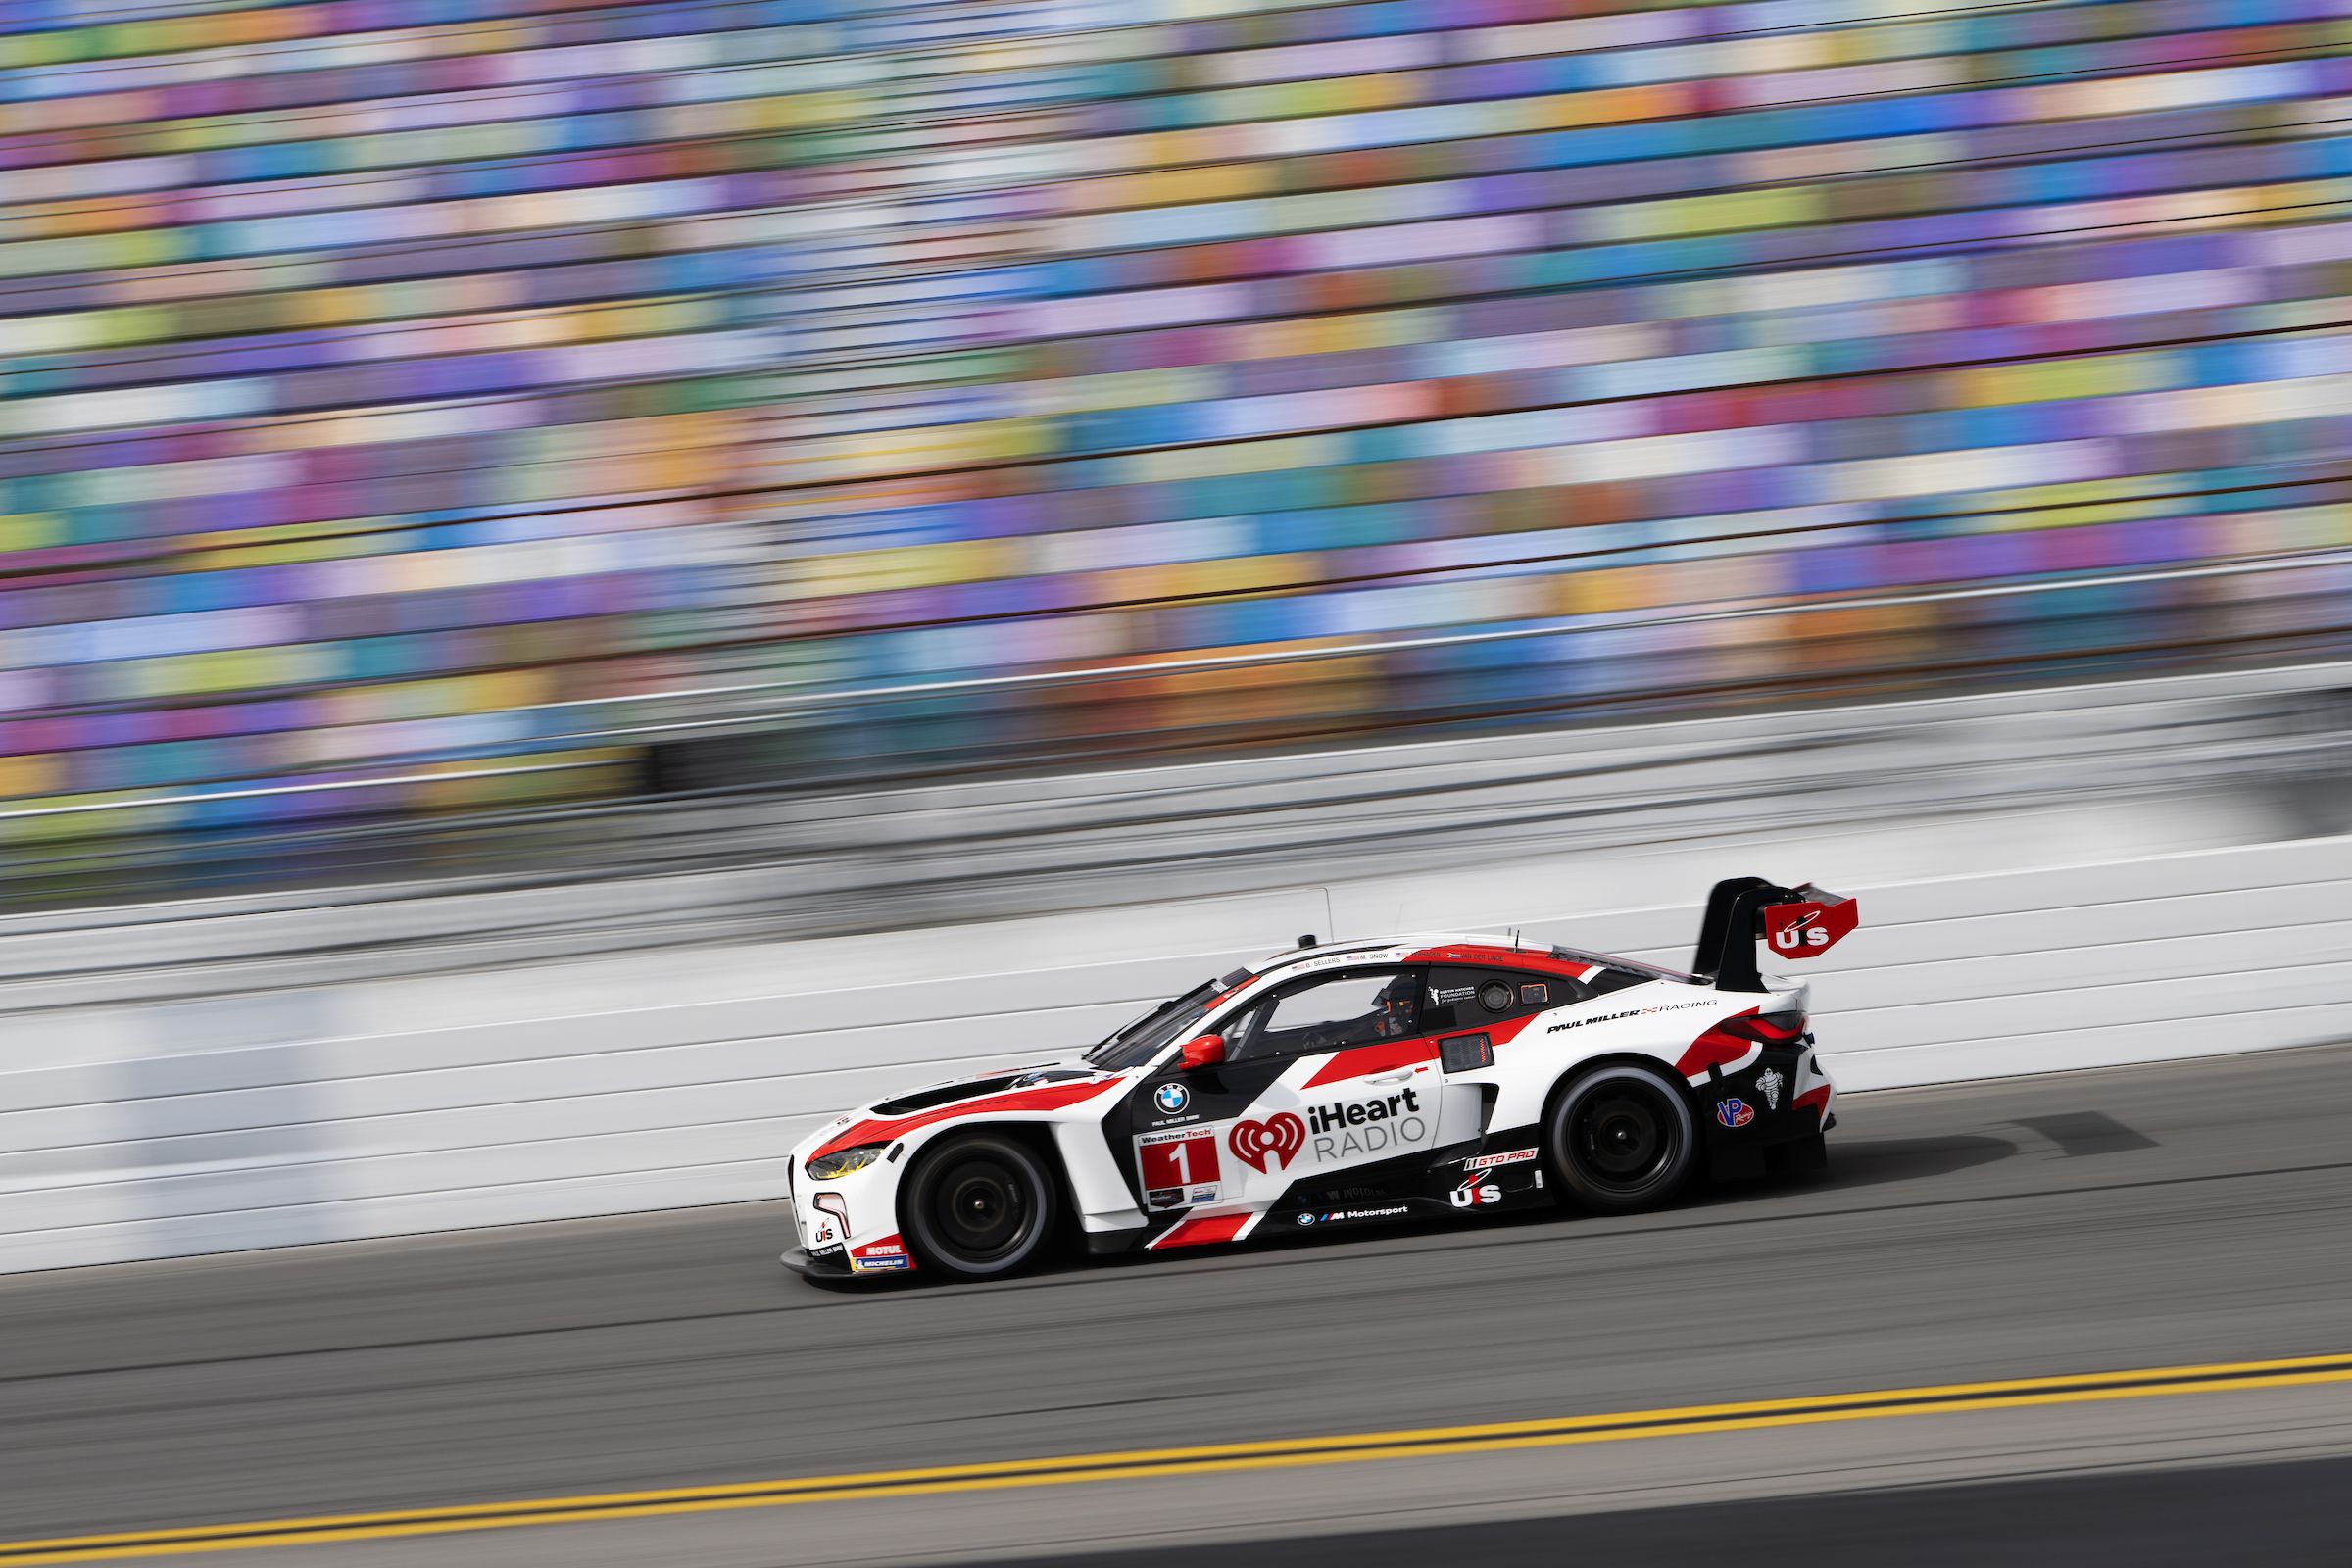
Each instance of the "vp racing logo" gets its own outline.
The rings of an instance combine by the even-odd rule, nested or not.
[[[1238,1120],[1227,1136],[1233,1154],[1261,1173],[1285,1168],[1312,1139],[1312,1158],[1319,1163],[1351,1159],[1393,1149],[1399,1151],[1428,1144],[1433,1128],[1421,1112],[1418,1090],[1408,1088],[1372,1101],[1308,1107],[1302,1116],[1285,1110],[1259,1120]]]

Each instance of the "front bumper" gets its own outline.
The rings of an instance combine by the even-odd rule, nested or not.
[[[819,1279],[847,1279],[853,1277],[845,1250],[837,1248],[827,1250],[823,1255],[814,1255],[807,1248],[797,1247],[779,1255],[778,1262],[785,1268],[804,1277]]]

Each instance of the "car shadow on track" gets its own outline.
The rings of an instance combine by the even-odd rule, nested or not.
[[[2021,1146],[2001,1137],[1968,1134],[1910,1138],[1857,1139],[1834,1143],[1828,1168],[1793,1181],[1811,1190],[1835,1190],[1869,1187],[1904,1180],[1933,1180],[2010,1158],[2021,1152]]]
[[[2020,1145],[2000,1137],[1969,1134],[1904,1138],[1839,1140],[1833,1144],[1829,1166],[1820,1172],[1775,1175],[1696,1187],[1667,1211],[1695,1212],[1782,1201],[1790,1194],[1853,1191],[1905,1181],[1932,1182],[2022,1153]],[[1425,1214],[1380,1225],[1293,1227],[1279,1226],[1259,1234],[1238,1248],[1089,1257],[1073,1249],[1021,1275],[1030,1280],[1074,1274],[1111,1272],[1223,1253],[1319,1250],[1378,1239],[1519,1229],[1572,1223],[1589,1217],[1572,1209],[1539,1207],[1473,1219]],[[947,1282],[919,1275],[895,1275],[884,1278],[809,1278],[805,1282],[833,1294],[877,1295],[938,1288]]]

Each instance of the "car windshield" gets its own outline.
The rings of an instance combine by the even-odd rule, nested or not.
[[[1201,1020],[1216,998],[1252,977],[1247,969],[1211,979],[1149,1011],[1087,1051],[1084,1060],[1114,1072],[1140,1066]]]

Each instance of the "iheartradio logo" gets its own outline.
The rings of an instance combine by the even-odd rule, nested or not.
[[[1300,1118],[1289,1112],[1279,1112],[1263,1121],[1243,1120],[1235,1123],[1228,1136],[1229,1146],[1236,1156],[1260,1173],[1267,1172],[1267,1157],[1272,1154],[1276,1170],[1285,1168],[1305,1142],[1306,1130]]]

